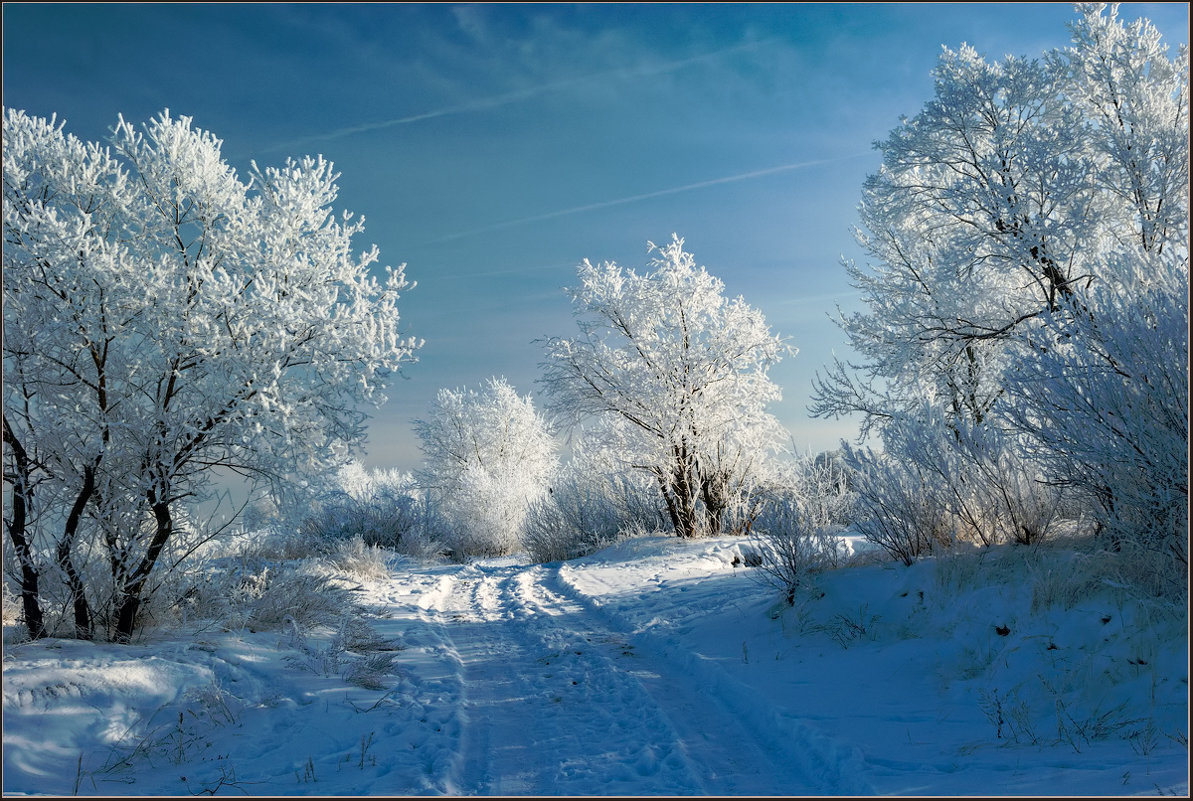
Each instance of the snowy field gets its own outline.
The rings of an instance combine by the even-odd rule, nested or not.
[[[3,679],[5,795],[640,795],[1188,795],[1188,632],[1186,611],[1133,600],[1121,588],[1085,579],[1080,558],[1062,550],[1006,548],[916,564],[869,563],[824,574],[788,607],[742,563],[744,541],[726,538],[681,542],[668,535],[635,537],[575,562],[532,565],[511,557],[458,565],[393,558],[389,576],[351,577],[352,594],[367,612],[335,630],[228,632],[190,624],[185,635],[149,634],[129,647],[61,640],[5,645]]]

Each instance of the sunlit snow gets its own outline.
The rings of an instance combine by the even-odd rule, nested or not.
[[[1188,794],[1188,643],[1185,610],[1132,598],[1115,587],[1079,585],[1082,558],[1065,549],[998,548],[904,565],[873,559],[821,575],[788,607],[741,562],[746,541],[727,537],[689,541],[646,534],[570,562],[533,565],[513,556],[461,565],[394,557],[388,578],[350,577],[374,634],[214,631],[192,624],[180,633],[153,632],[128,647],[56,639],[6,646],[4,666],[4,790],[6,794],[175,795],[467,795],[1057,795]]]

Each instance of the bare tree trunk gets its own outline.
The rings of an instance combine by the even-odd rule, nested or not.
[[[668,482],[661,472],[656,475],[662,495],[664,499],[668,514],[670,520],[674,531],[678,534],[681,529],[680,516],[674,500],[668,488]]]
[[[26,528],[29,507],[31,502],[30,467],[28,456],[23,446],[12,432],[5,419],[3,425],[3,439],[12,452],[14,470],[11,475],[5,475],[5,479],[12,482],[12,518],[5,521],[21,570],[21,587],[22,607],[26,626],[31,640],[47,637],[43,613],[40,606],[39,573],[35,564]]]
[[[127,575],[123,585],[119,591],[114,638],[117,642],[126,643],[130,642],[135,628],[137,615],[142,605],[144,586],[163,548],[173,533],[173,519],[168,502],[158,502],[155,493],[151,491],[149,499],[156,522],[155,532],[145,556],[135,570]]]
[[[728,478],[723,472],[715,471],[709,475],[703,476],[701,482],[701,498],[704,502],[706,523],[709,533],[715,535],[721,533],[724,525],[724,512],[729,507]]]
[[[92,640],[94,635],[92,618],[82,580],[74,566],[71,557],[71,552],[77,536],[79,524],[84,510],[95,491],[95,472],[91,466],[84,469],[84,481],[68,516],[57,550],[57,560],[65,575],[72,602],[75,622],[75,632],[77,639]]]
[[[698,493],[699,489],[691,474],[691,457],[685,445],[681,444],[672,446],[673,460],[668,478],[664,479],[662,471],[658,474],[661,488],[676,535],[681,538],[693,538],[699,533],[699,518],[697,510]]]
[[[23,489],[14,488],[13,499],[12,519],[5,522],[21,569],[21,589],[22,607],[25,624],[31,639],[39,639],[47,636],[43,614],[40,606],[39,573],[33,561],[31,548],[26,534],[27,502]]]

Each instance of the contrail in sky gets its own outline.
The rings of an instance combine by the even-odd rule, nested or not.
[[[501,222],[431,240],[426,244],[433,244],[450,241],[492,231],[529,223],[670,195],[717,185],[742,181],[788,171],[838,162],[870,155],[873,151],[866,151],[839,157],[792,163],[655,191],[621,198],[573,207],[548,213]]]
[[[593,82],[612,77],[638,77],[672,72],[693,64],[714,59],[735,52],[757,48],[779,40],[773,38],[750,42],[688,58],[656,65],[613,69],[591,75],[568,79],[479,99],[456,105],[407,116],[341,128],[330,132],[303,137],[265,148],[259,152],[297,151],[315,143],[333,140],[357,134],[386,129],[431,119],[500,107],[532,98],[539,95],[581,84]]]

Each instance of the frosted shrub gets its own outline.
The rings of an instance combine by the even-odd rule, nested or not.
[[[1035,544],[1059,528],[1068,505],[1066,489],[1046,480],[1044,470],[1036,460],[1029,458],[1021,440],[998,429],[994,420],[979,424],[950,419],[938,406],[924,404],[915,414],[887,425],[882,434],[888,456],[903,463],[922,480],[923,493],[932,495],[930,503],[941,510],[942,519],[952,525],[956,538],[985,546],[1004,543]]]
[[[392,684],[397,643],[382,638],[353,611],[341,617],[329,638],[325,629],[316,640],[309,631],[292,620],[287,621],[286,631],[290,636],[290,645],[297,652],[287,657],[290,666],[326,676],[339,674],[349,683],[371,690],[381,690]],[[357,711],[366,711],[356,706]]]
[[[413,525],[405,534],[398,550],[404,554],[420,558],[435,558],[443,556],[448,550],[446,543],[449,539],[448,524],[436,506],[431,494],[419,488],[411,508]]]
[[[412,474],[389,470],[370,471],[354,461],[340,469],[333,487],[318,496],[312,504],[315,511],[301,522],[303,535],[317,539],[338,540],[360,538],[367,544],[403,551],[404,540],[414,535],[421,522],[419,491]]]
[[[470,465],[459,478],[453,494],[443,497],[441,502],[448,520],[448,544],[458,553],[482,556],[493,556],[513,553],[521,548],[526,519],[532,504],[543,494],[544,486],[529,486],[523,483],[524,477],[512,470],[496,472]]]
[[[1051,345],[1018,379],[1019,392],[1030,401],[1011,410],[1014,422],[1031,436],[1041,457],[1060,481],[1098,509],[1109,539],[1168,573],[1175,586],[1186,582],[1188,562],[1188,263],[1140,253],[1112,261],[1109,282],[1092,287],[1083,299],[1091,310],[1070,326],[1057,315],[1048,320]]]
[[[349,540],[339,542],[336,548],[326,559],[327,567],[335,573],[344,575],[351,579],[360,581],[386,579],[390,573],[389,566],[390,552],[378,546],[367,543],[363,537],[357,536]]]
[[[418,475],[419,484],[426,493],[444,544],[458,556],[508,554],[521,547],[525,519],[532,505],[546,495],[548,478],[556,469],[555,443],[529,397],[520,397],[504,379],[492,378],[479,390],[440,390],[427,418],[415,422],[426,462]]]
[[[583,553],[585,549],[585,537],[583,532],[572,525],[568,515],[552,500],[538,502],[532,507],[528,516],[523,541],[530,557],[536,562],[541,563],[571,559]]]
[[[931,553],[934,548],[949,546],[954,540],[954,529],[948,524],[947,511],[928,488],[926,480],[915,470],[915,466],[900,462],[888,456],[876,456],[868,451],[863,454],[852,452],[856,466],[856,499],[854,527],[870,542],[886,551],[892,557],[910,566],[919,556]]]
[[[839,535],[852,514],[854,500],[844,464],[835,461],[806,459],[789,467],[781,483],[759,496],[750,531],[753,550],[759,562],[757,568],[766,581],[780,590],[788,604],[794,603],[795,592],[811,573],[839,566],[847,555],[847,547]]]
[[[321,625],[335,625],[353,606],[348,592],[335,584],[330,575],[320,575],[291,566],[264,563],[257,560],[246,559],[219,572],[213,572],[207,581],[197,586],[185,600],[188,616],[191,622],[202,625],[205,620],[228,631],[283,631],[294,625],[306,630]]]
[[[255,541],[247,545],[244,551],[245,555],[253,558],[286,561],[321,557],[329,553],[335,546],[336,540],[324,536],[323,532],[313,531],[305,525],[297,529],[293,529],[277,526],[260,530]]]
[[[811,525],[818,528],[842,528],[852,522],[855,512],[856,492],[853,488],[853,473],[840,452],[828,452],[811,459],[799,459],[786,473],[791,476],[791,486],[805,509]]]
[[[839,536],[840,530],[832,527],[819,527],[812,524],[812,517],[800,500],[788,493],[764,501],[751,529],[751,543],[758,560],[757,568],[766,582],[780,590],[788,604],[794,603],[795,592],[811,573],[838,566],[847,554],[846,546]]]
[[[616,540],[619,533],[627,523],[626,517],[614,498],[602,493],[595,481],[584,485],[573,483],[555,485],[549,497],[535,504],[528,515],[523,543],[532,559],[539,563],[575,558],[592,552]]]
[[[403,521],[400,509],[383,510],[372,504],[360,504],[345,497],[341,503],[332,502],[320,510],[316,515],[306,519],[302,526],[302,536],[314,541],[351,539],[357,536],[370,544],[399,548],[404,535],[409,528]]]
[[[615,429],[605,420],[582,427],[573,433],[572,460],[560,470],[553,483],[553,493],[560,496],[557,501],[570,498],[581,527],[598,529],[623,528],[634,522],[648,529],[666,529],[671,523],[663,495],[659,491],[657,479],[648,472],[626,469],[621,443]]]
[[[576,445],[572,460],[560,469],[552,482],[549,494],[533,506],[527,518],[523,543],[532,558],[539,562],[569,559],[588,554],[616,541],[628,530],[664,530],[669,524],[665,512],[661,509],[660,495],[641,474],[619,475],[602,450],[592,448],[590,431]]]
[[[995,510],[995,541],[1000,542],[1011,542],[1022,545],[1033,545],[1051,538],[1064,527],[1070,515],[1075,514],[1065,488],[1049,482],[1032,462],[1019,459],[1014,454],[1002,453],[992,462],[986,462],[978,475],[983,479],[978,488],[984,504]]]

